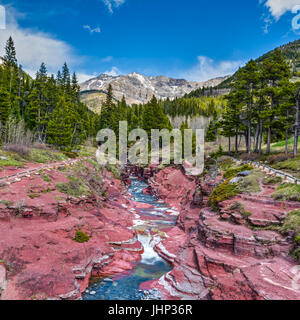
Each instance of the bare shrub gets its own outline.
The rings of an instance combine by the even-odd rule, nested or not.
[[[15,118],[14,117],[10,117],[5,125],[2,130],[2,141],[4,145],[21,145],[30,146],[35,141],[35,137],[34,135],[30,130],[26,129],[25,122],[23,119],[19,121]]]
[[[242,154],[240,157],[241,160],[246,161],[258,161],[260,159],[260,155],[255,153],[250,153],[252,154],[244,153],[246,154]]]
[[[271,164],[275,164],[276,163],[285,161],[290,159],[291,157],[292,159],[292,155],[288,155],[283,153],[281,154],[272,155],[267,158],[267,162]]]
[[[6,151],[17,153],[20,156],[24,158],[27,158],[29,156],[30,152],[31,149],[28,146],[20,144],[6,144],[8,145],[4,145],[3,149]]]
[[[50,150],[50,149],[46,144],[38,142],[33,142],[32,146],[34,149],[45,150]]]

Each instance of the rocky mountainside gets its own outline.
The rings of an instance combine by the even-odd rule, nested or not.
[[[111,76],[106,74],[102,74],[81,84],[82,98],[88,105],[94,107],[94,109],[102,102],[105,97],[109,84],[113,86],[114,96],[117,100],[121,100],[124,94],[128,104],[135,104],[146,103],[151,99],[153,95],[160,99],[166,99],[168,98],[173,99],[177,97],[181,97],[190,92],[198,88],[212,86],[213,88],[229,77],[223,77],[214,79],[204,82],[192,82],[182,79],[174,79],[163,76],[153,77],[148,77],[134,72],[125,76]]]

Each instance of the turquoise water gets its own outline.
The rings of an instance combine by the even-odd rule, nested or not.
[[[142,283],[151,280],[158,279],[166,273],[172,270],[172,267],[153,250],[153,243],[150,234],[151,230],[160,230],[171,227],[176,224],[176,217],[168,215],[164,212],[170,208],[167,205],[158,201],[156,197],[151,195],[143,194],[143,189],[147,187],[146,183],[132,177],[132,183],[128,190],[132,196],[132,200],[143,203],[151,204],[155,207],[152,209],[137,209],[135,213],[144,218],[135,220],[136,228],[144,230],[145,235],[139,235],[139,241],[144,245],[144,253],[141,260],[128,276],[115,275],[113,278],[99,279],[93,279],[91,284],[87,291],[83,296],[83,300],[142,300],[144,293],[138,289]]]

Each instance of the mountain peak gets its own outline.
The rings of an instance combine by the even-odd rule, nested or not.
[[[180,79],[169,78],[165,76],[147,76],[134,72],[133,72],[127,75],[114,76],[105,74],[106,73],[100,75],[96,78],[91,79],[81,84],[81,90],[86,91],[97,90],[106,92],[110,83],[112,85],[115,98],[121,100],[124,95],[128,104],[143,104],[148,102],[154,94],[159,99],[172,99],[179,98],[192,91],[205,86],[215,86],[222,82],[224,78],[213,79],[206,82],[197,82]]]

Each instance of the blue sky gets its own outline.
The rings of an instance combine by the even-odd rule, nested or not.
[[[7,30],[0,30],[0,54],[2,54],[6,38],[11,34],[15,40],[19,61],[27,71],[33,74],[43,60],[51,73],[56,71],[66,60],[70,67],[79,74],[81,81],[104,72],[114,74],[126,74],[134,71],[148,75],[163,75],[191,80],[200,81],[234,72],[241,65],[251,58],[255,58],[279,45],[298,39],[300,35],[292,27],[292,20],[297,23],[297,14],[300,10],[300,0],[212,0],[208,1],[200,0],[91,0],[87,1],[77,0],[18,0],[4,1],[0,0],[0,4],[5,5],[7,12]]]

